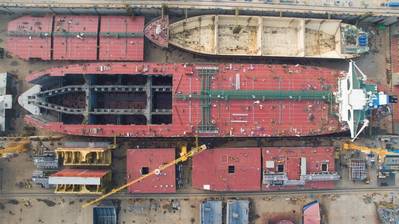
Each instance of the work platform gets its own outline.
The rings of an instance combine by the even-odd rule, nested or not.
[[[55,150],[58,158],[62,159],[63,165],[68,166],[110,166],[112,161],[112,153],[110,148],[95,148],[90,147],[86,148],[58,148]]]

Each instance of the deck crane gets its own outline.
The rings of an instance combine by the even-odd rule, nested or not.
[[[85,208],[89,206],[99,202],[108,197],[127,188],[128,187],[149,177],[154,175],[158,175],[161,171],[166,169],[169,167],[179,163],[182,162],[186,161],[187,159],[192,157],[202,152],[207,149],[206,145],[201,145],[193,148],[189,151],[186,150],[186,148],[182,149],[182,153],[180,153],[180,157],[172,161],[171,161],[164,165],[160,165],[158,169],[155,169],[150,172],[149,173],[131,181],[117,188],[113,189],[109,192],[101,196],[94,200],[88,202],[82,205],[82,208]]]

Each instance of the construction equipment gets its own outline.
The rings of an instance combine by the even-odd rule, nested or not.
[[[384,165],[385,157],[388,156],[399,156],[399,150],[383,148],[384,147],[370,147],[358,145],[351,142],[348,142],[343,144],[342,149],[345,150],[349,151],[354,150],[362,152],[369,155],[372,154],[378,156],[378,178],[386,178],[387,174],[387,173],[384,169]]]
[[[57,154],[57,158],[60,158],[65,166],[110,166],[112,161],[112,152],[110,148],[100,147],[65,147],[61,148],[57,148],[55,151]]]
[[[12,156],[20,153],[25,152],[29,150],[30,140],[24,139],[23,140],[7,142],[6,143],[3,149],[0,149],[0,157],[3,158],[8,158],[12,157]]]
[[[345,150],[349,151],[354,150],[360,151],[367,154],[374,154],[378,156],[378,162],[381,164],[383,161],[386,155],[399,155],[399,151],[395,150],[392,150],[380,147],[370,147],[358,145],[351,142],[348,142],[343,144],[342,149]]]
[[[0,137],[0,141],[5,145],[0,147],[0,158],[9,158],[20,153],[28,151],[30,149],[30,145],[31,141],[47,141],[58,140],[62,138],[62,136],[30,136],[26,137]]]
[[[175,165],[188,159],[202,152],[207,149],[206,145],[202,145],[193,148],[189,151],[182,149],[183,154],[181,152],[180,157],[163,165],[161,164],[158,169],[155,169],[148,173],[134,180],[130,181],[124,185],[121,186],[117,188],[113,189],[109,192],[101,196],[94,200],[88,202],[83,205],[82,208],[85,208],[98,202],[124,189],[151,176],[160,174],[161,171],[166,169],[171,166]]]

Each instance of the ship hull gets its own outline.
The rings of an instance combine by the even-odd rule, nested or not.
[[[166,47],[170,44],[185,50],[199,54],[208,55],[229,56],[288,57],[311,58],[333,58],[340,59],[357,57],[360,54],[368,51],[368,47],[363,42],[361,47],[356,35],[360,34],[363,40],[367,42],[367,35],[354,26],[343,23],[339,20],[330,20],[302,18],[278,17],[244,16],[220,15],[204,15],[189,18],[169,24],[169,20],[166,16],[153,21],[148,24],[145,29],[145,35],[154,43],[162,47]],[[347,36],[350,35],[357,33],[355,36]]]
[[[347,131],[334,114],[338,107],[331,101],[327,101],[323,94],[336,91],[338,79],[342,74],[337,70],[308,66],[231,64],[210,65],[135,63],[118,63],[98,63],[71,65],[52,69],[29,75],[26,80],[40,87],[40,91],[34,94],[37,99],[28,105],[37,104],[37,110],[31,110],[33,114],[25,116],[25,122],[39,128],[70,135],[96,136],[109,137],[115,136],[126,137],[188,137],[192,136],[211,137],[262,137],[307,136],[323,135]],[[22,101],[33,99],[23,94],[18,101],[26,108],[28,104]],[[75,89],[80,95],[70,93]]]
[[[101,61],[144,61],[144,17],[139,16],[135,17],[123,16],[94,16],[72,15],[57,15],[53,16],[23,16],[8,22],[6,46],[8,53],[25,60],[70,60]]]

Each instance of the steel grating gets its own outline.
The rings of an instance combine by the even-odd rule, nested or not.
[[[366,166],[366,161],[362,159],[352,159],[350,162],[350,176],[352,180],[354,180],[361,181],[366,179],[368,175],[368,172]]]

